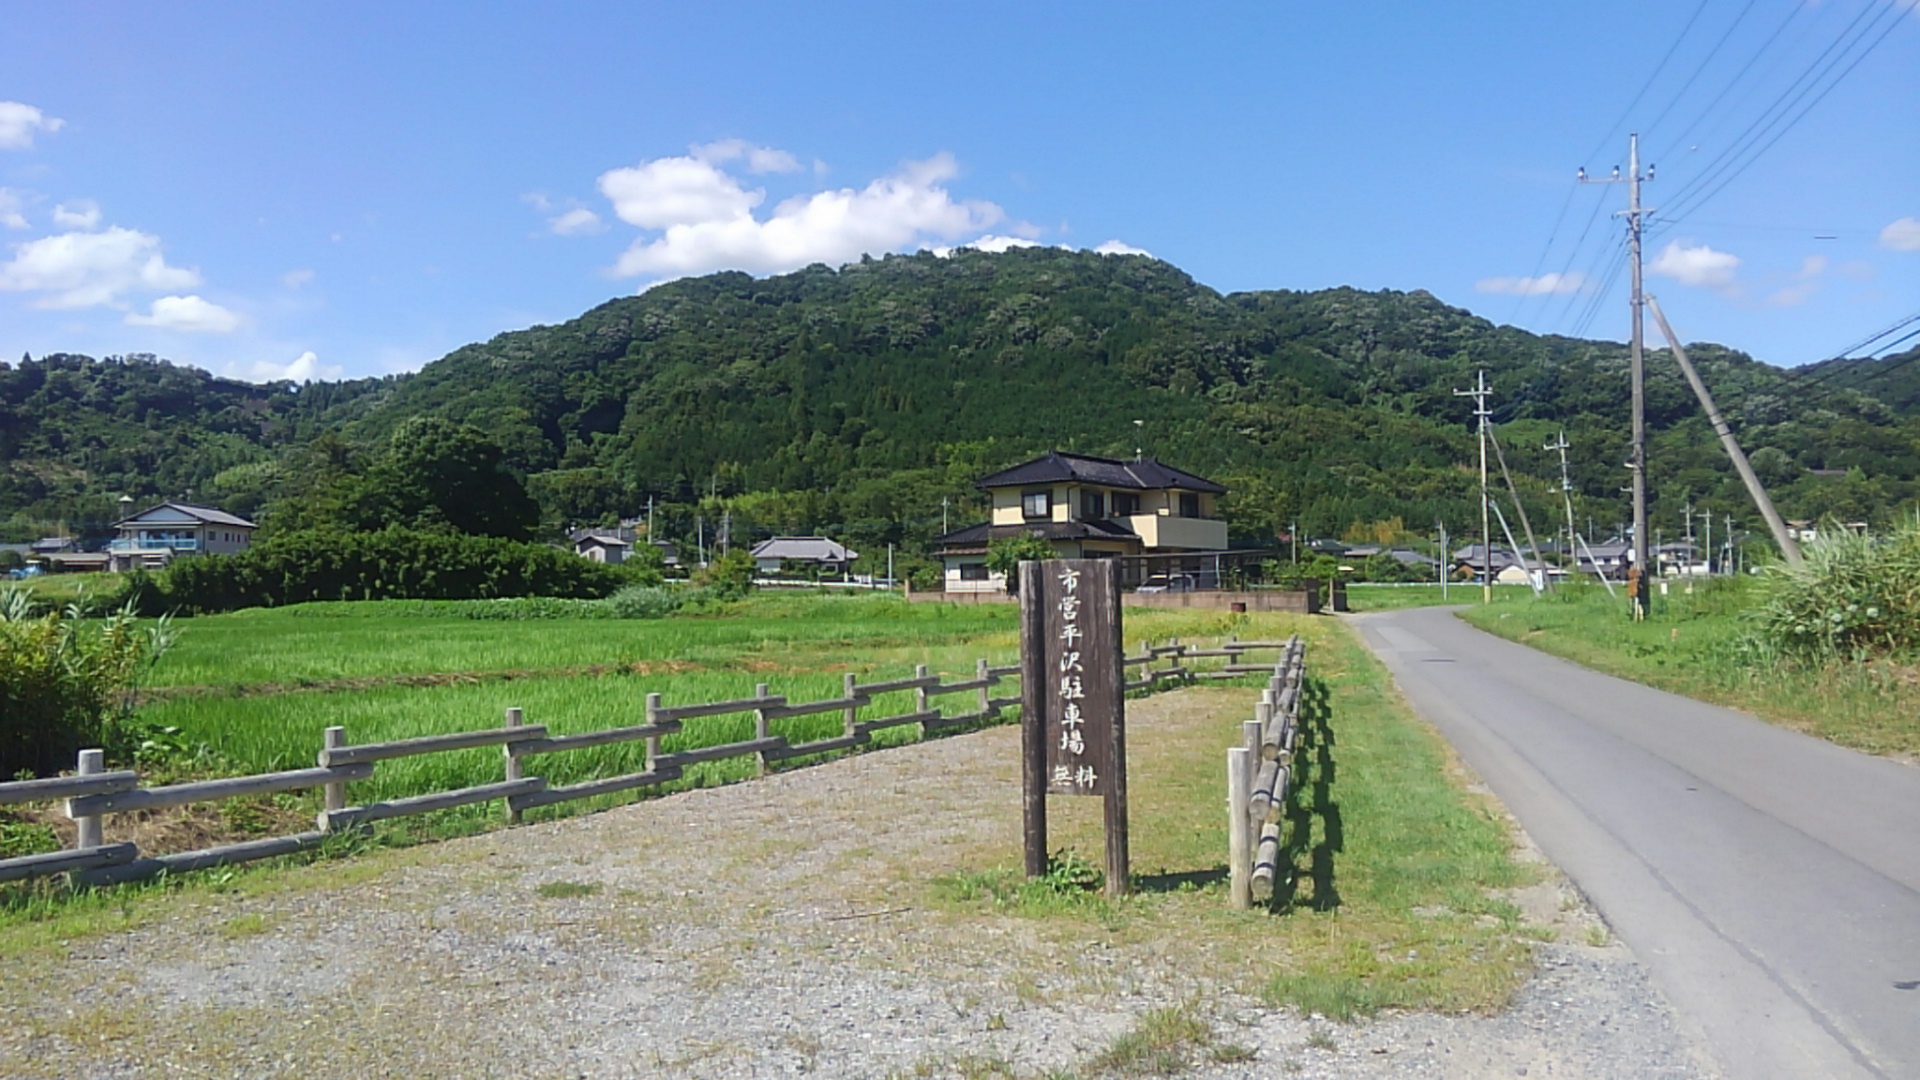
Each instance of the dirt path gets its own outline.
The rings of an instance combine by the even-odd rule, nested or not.
[[[10,1076],[768,1077],[1072,1076],[1152,1010],[1184,1006],[1245,1060],[1201,1063],[1199,1077],[1704,1076],[1633,959],[1618,945],[1589,946],[1590,916],[1555,884],[1520,897],[1531,918],[1557,925],[1563,943],[1539,947],[1540,972],[1511,1011],[1495,1018],[1394,1015],[1347,1027],[1260,1006],[1240,958],[1137,926],[984,914],[937,902],[926,881],[960,868],[1018,864],[1017,729],[1001,728],[579,817],[272,875],[238,893],[181,895],[141,929],[73,942],[67,956],[11,960],[0,986],[0,1071]],[[1131,726],[1235,722],[1246,691],[1182,690],[1129,705]]]

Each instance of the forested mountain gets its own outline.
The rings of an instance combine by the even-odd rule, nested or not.
[[[1827,388],[1855,390],[1879,399],[1905,416],[1920,412],[1920,355],[1920,346],[1878,359],[1837,359],[1806,366],[1795,373],[1823,389]]]
[[[144,356],[100,360],[58,353],[10,365],[0,361],[0,521],[1,539],[19,539],[55,526],[96,533],[118,516],[117,500],[123,493],[141,501],[192,496],[247,514],[259,510],[282,472],[280,455],[337,428],[392,386],[390,378],[301,386],[288,382],[255,385]]]
[[[1454,395],[1485,368],[1504,447],[1539,524],[1559,520],[1559,463],[1541,445],[1564,427],[1581,512],[1604,528],[1624,516],[1628,356],[1624,344],[1539,336],[1491,323],[1421,292],[1279,291],[1221,295],[1156,259],[1033,248],[1000,253],[895,256],[765,278],[730,272],[674,282],[604,304],[563,325],[513,332],[457,350],[414,376],[379,382],[253,387],[203,377],[172,409],[142,410],[108,394],[89,407],[82,386],[109,384],[94,362],[57,358],[75,372],[63,394],[19,393],[26,369],[0,372],[8,487],[0,489],[0,513],[45,509],[47,496],[21,476],[122,487],[167,456],[144,446],[189,446],[208,457],[199,484],[268,498],[288,488],[237,480],[274,472],[316,434],[333,431],[347,444],[376,445],[407,417],[429,414],[473,424],[499,441],[554,525],[640,513],[652,495],[664,534],[683,535],[726,516],[736,540],[773,531],[830,531],[862,550],[893,542],[911,550],[947,523],[958,528],[979,513],[972,478],[1051,447],[1127,456],[1137,447],[1230,486],[1229,519],[1238,541],[1267,542],[1294,520],[1312,534],[1363,532],[1396,518],[1418,531],[1475,517],[1471,401]],[[1716,345],[1694,345],[1692,354],[1789,516],[1887,517],[1920,494],[1920,425],[1860,391],[1825,387],[1809,394],[1793,376]],[[1657,521],[1673,536],[1687,503],[1749,519],[1746,500],[1671,360],[1649,350],[1650,474]],[[130,448],[97,434],[128,409],[144,426]],[[151,473],[147,491],[172,495],[189,473]],[[145,362],[123,365],[140,387],[172,368]]]

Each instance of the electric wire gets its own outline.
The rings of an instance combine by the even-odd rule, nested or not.
[[[1587,158],[1594,159],[1623,125],[1661,73],[1708,5],[1709,0],[1701,0],[1684,26],[1618,119],[1613,123]]]
[[[1781,128],[1749,155],[1741,165],[1703,194],[1681,198],[1676,206],[1668,212],[1669,219],[1676,222],[1684,218],[1690,207],[1697,207],[1709,201],[1748,168],[1762,157],[1838,86],[1883,42],[1900,23],[1901,10],[1889,4],[1887,10],[1894,15],[1880,30],[1878,36],[1853,58],[1844,70],[1824,87]]]
[[[1680,187],[1664,211],[1670,223],[1683,219],[1687,207],[1700,205],[1748,169],[1788,131],[1793,128],[1897,27],[1904,11],[1896,5],[1865,6],[1833,42],[1722,151],[1703,170]],[[1838,76],[1830,80],[1826,77],[1878,28],[1880,32],[1866,48],[1858,53]],[[1802,108],[1799,104],[1810,94],[1816,96]]]
[[[1743,21],[1756,5],[1759,0],[1749,0],[1709,51],[1653,120],[1641,129],[1642,138],[1650,137],[1678,103],[1682,100],[1698,78],[1703,74]]]
[[[1717,108],[1720,103],[1745,77],[1792,23],[1797,19],[1807,5],[1793,4],[1784,20],[1780,22],[1759,49],[1754,52],[1731,80],[1727,82],[1703,110],[1694,117],[1669,146],[1676,153],[1681,146],[1686,145],[1687,137]]]

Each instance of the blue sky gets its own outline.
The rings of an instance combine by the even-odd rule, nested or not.
[[[1625,275],[1618,271],[1624,186],[1576,183],[1625,164],[1627,131],[1646,132],[1649,285],[1686,339],[1720,341],[1782,366],[1823,358],[1920,310],[1920,11],[1911,0],[1674,0],[1601,5],[1416,3],[821,5],[100,4],[10,4],[0,20],[0,355],[148,352],[243,378],[359,376],[414,369],[471,340],[556,321],[669,277],[732,267],[763,273],[893,250],[1029,242],[1152,252],[1220,291],[1341,286],[1426,290],[1501,323],[1613,339],[1626,337]]]

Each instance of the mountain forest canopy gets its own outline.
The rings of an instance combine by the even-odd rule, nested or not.
[[[1269,545],[1294,526],[1311,535],[1373,534],[1395,518],[1422,534],[1442,520],[1457,534],[1477,516],[1471,402],[1454,394],[1486,369],[1502,445],[1536,521],[1561,522],[1559,458],[1542,447],[1564,429],[1578,514],[1605,533],[1624,517],[1629,352],[1623,343],[1535,335],[1444,304],[1424,291],[1284,290],[1221,294],[1152,258],[1029,248],[894,256],[764,278],[731,272],[679,280],[603,304],[562,325],[533,327],[460,348],[414,375],[344,382],[247,384],[145,357],[99,360],[60,354],[0,367],[0,521],[13,538],[59,525],[83,532],[113,520],[116,499],[188,498],[287,526],[321,512],[374,514],[367,522],[511,535],[645,516],[650,499],[660,535],[689,542],[727,527],[735,544],[773,533],[830,533],[865,553],[922,550],[930,537],[983,516],[974,478],[1052,448],[1124,457],[1140,450],[1228,485],[1225,512],[1236,544]],[[1713,344],[1689,349],[1787,517],[1888,520],[1920,498],[1920,384],[1907,368],[1808,378]],[[1649,481],[1655,524],[1677,537],[1687,508],[1756,521],[1744,493],[1670,357],[1648,348]],[[487,506],[428,504],[436,467],[456,486],[510,473],[529,501]]]

